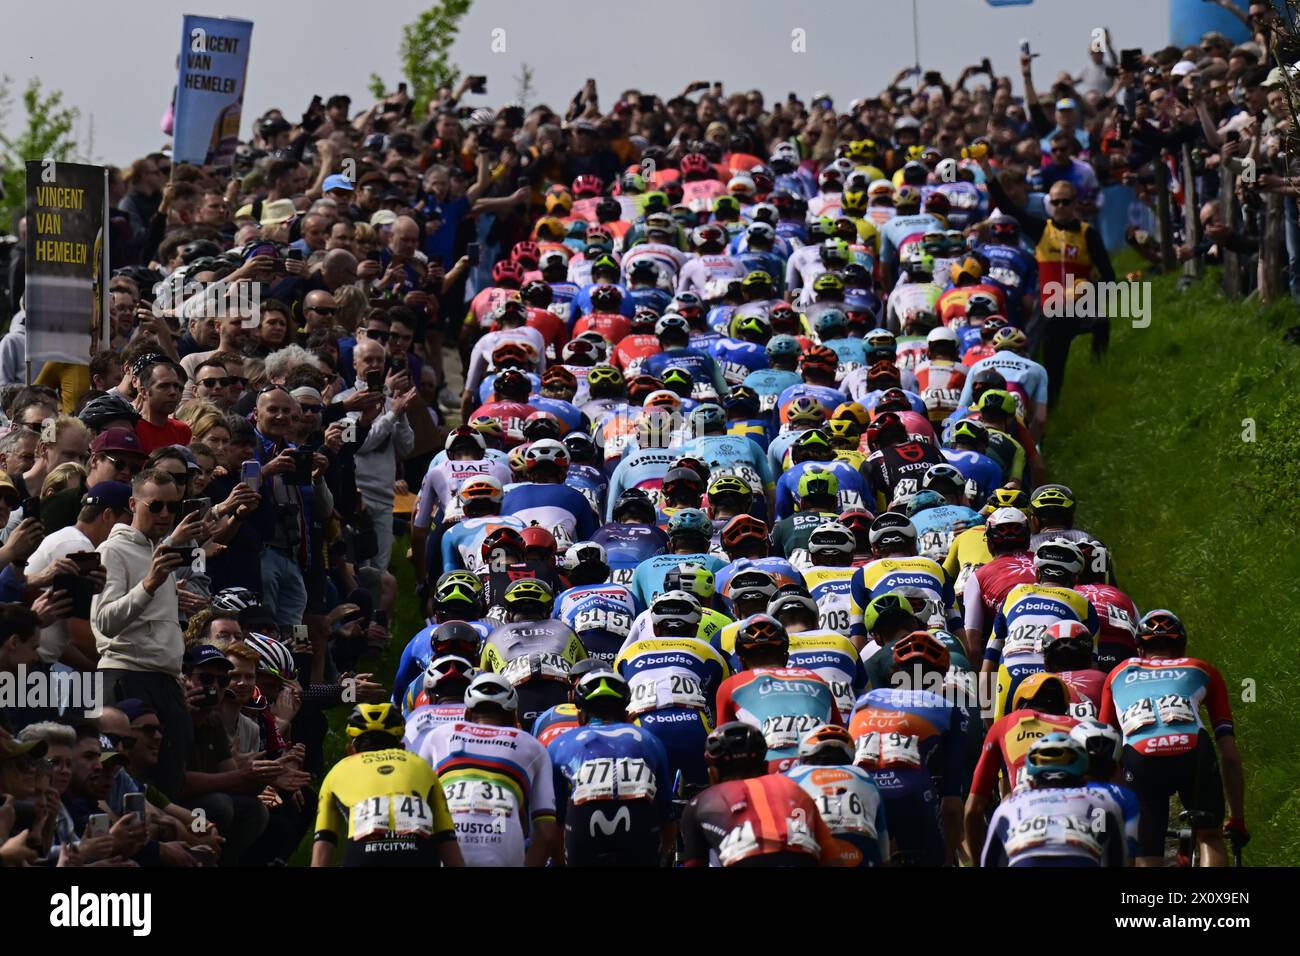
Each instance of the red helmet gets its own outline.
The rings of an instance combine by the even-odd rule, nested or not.
[[[867,378],[869,388],[887,388],[884,382],[891,382],[897,385],[902,379],[896,364],[886,359],[882,359],[870,365]]]
[[[767,525],[763,520],[748,514],[741,514],[734,517],[723,527],[720,537],[723,548],[729,551],[738,547],[747,541],[757,541],[766,545],[768,532]]]
[[[869,450],[876,451],[884,442],[893,443],[906,440],[908,433],[906,427],[901,418],[896,412],[888,411],[877,416],[866,429]]]
[[[951,203],[947,196],[940,192],[936,191],[929,194],[925,201],[924,208],[927,213],[940,216],[947,216],[951,211]]]
[[[499,548],[503,548],[513,551],[517,556],[522,556],[526,546],[523,538],[517,529],[507,526],[503,526],[492,529],[484,538],[481,549],[482,556],[484,561],[490,561],[493,552]]]
[[[604,184],[600,177],[592,174],[583,174],[575,178],[572,184],[572,193],[575,198],[596,197],[602,195]]]
[[[852,509],[842,513],[839,517],[839,523],[853,531],[856,537],[861,535],[863,541],[869,541],[867,536],[876,517],[870,512],[864,509]]]
[[[798,314],[790,303],[778,302],[772,306],[769,312],[769,319],[772,325],[773,332],[784,333],[797,333],[799,323]]]
[[[889,411],[907,411],[911,409],[911,404],[906,394],[901,388],[891,387],[882,392],[876,402],[875,409],[878,413]]]
[[[590,294],[590,300],[594,310],[607,313],[619,311],[623,298],[622,292],[616,285],[600,285],[592,287]]]
[[[537,243],[526,240],[515,244],[511,252],[511,259],[521,265],[526,269],[536,269],[540,260],[541,251]]]
[[[493,265],[492,278],[494,285],[518,288],[524,280],[524,270],[519,263],[512,260],[502,260]]]
[[[838,367],[839,361],[838,354],[825,345],[813,345],[801,356],[800,365],[804,368],[812,367],[821,368],[834,373]]]
[[[680,165],[680,171],[683,176],[694,174],[707,175],[712,172],[712,166],[707,157],[700,153],[688,153],[681,158]]]
[[[557,543],[554,537],[547,529],[536,525],[525,528],[521,533],[526,555],[528,551],[542,550],[546,552],[544,560],[554,561],[557,551]]]
[[[589,244],[593,238],[602,237],[608,240],[612,243],[614,237],[612,232],[606,225],[593,223],[588,226],[586,234],[586,240]]]
[[[656,391],[663,389],[663,382],[659,379],[646,374],[639,374],[632,377],[627,383],[628,398],[635,404],[640,404],[647,396]]]

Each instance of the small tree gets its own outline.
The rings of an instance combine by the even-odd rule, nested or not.
[[[515,101],[527,112],[532,106],[536,90],[534,82],[535,71],[527,62],[521,62],[520,72],[516,78],[516,92]]]
[[[415,116],[422,116],[429,100],[434,99],[440,86],[453,86],[459,79],[461,71],[449,60],[449,53],[459,31],[459,23],[470,8],[472,0],[440,0],[418,15],[415,21],[404,26],[399,51],[404,75],[410,87],[409,94],[415,101]],[[385,86],[380,76],[371,73],[370,88],[377,98],[385,94]]]
[[[26,184],[25,163],[30,160],[50,159],[68,161],[75,158],[76,144],[73,134],[80,114],[76,108],[63,106],[63,93],[57,89],[44,94],[41,81],[32,77],[23,93],[22,100],[26,116],[24,124],[14,137],[0,131],[0,161],[3,165],[2,181],[4,193],[0,206],[4,228],[11,228],[25,208]],[[0,130],[5,129],[11,110],[11,77],[0,77]]]

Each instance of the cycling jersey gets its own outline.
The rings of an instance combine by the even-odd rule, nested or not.
[[[688,254],[668,244],[654,242],[642,241],[633,246],[625,253],[621,264],[624,277],[630,275],[632,265],[643,260],[648,260],[655,266],[662,279],[675,287],[680,273],[690,258]]]
[[[446,460],[436,465],[430,465],[421,484],[412,521],[415,527],[428,529],[433,523],[436,512],[442,520],[460,518],[462,510],[456,494],[462,484],[469,479],[485,476],[494,476],[504,485],[512,481],[509,466],[499,460],[485,458],[480,460],[468,461]]]
[[[671,465],[682,453],[676,450],[646,448],[633,451],[622,456],[610,479],[609,488],[606,497],[606,520],[612,520],[615,506],[622,493],[631,488],[638,488],[648,492],[657,508],[662,502],[661,491],[663,480]]]
[[[789,406],[796,398],[811,397],[823,407],[828,420],[834,411],[844,400],[843,394],[833,388],[800,382],[785,389],[778,397],[776,405],[779,410],[779,420],[783,425],[789,421]]]
[[[944,459],[938,448],[932,444],[910,440],[875,451],[868,459],[866,468],[876,500],[877,512],[886,510],[890,502],[901,496],[914,494],[920,490],[921,480],[932,465],[942,463]]]
[[[799,742],[809,730],[826,723],[844,724],[830,688],[816,673],[804,668],[780,668],[764,667],[743,671],[727,679],[718,691],[715,712],[718,724],[740,720],[759,728],[767,742],[769,767],[773,772],[785,769],[796,757]]]
[[[440,726],[464,719],[464,704],[459,702],[435,704],[429,702],[423,691],[423,677],[418,678],[420,685],[420,693],[412,698],[412,692],[415,688],[414,682],[408,688],[406,698],[403,704],[403,713],[406,720],[406,728],[403,738],[403,747],[412,752],[419,752],[420,746],[430,732]],[[407,706],[407,699],[412,706]]]
[[[482,418],[492,418],[499,422],[506,433],[506,444],[512,446],[522,442],[522,430],[525,421],[538,410],[534,405],[511,401],[484,401],[472,414],[471,420]]]
[[[800,866],[833,865],[837,857],[835,840],[812,798],[794,780],[773,772],[763,776],[717,783],[695,796],[686,809],[681,824],[686,866]]]
[[[763,345],[723,337],[711,345],[710,351],[721,370],[724,378],[731,386],[741,384],[750,373],[768,367],[768,359]]]
[[[686,565],[692,565],[705,568],[716,575],[726,563],[723,559],[714,554],[692,553],[690,554],[662,554],[648,558],[636,568],[631,583],[633,593],[643,607],[648,607],[656,595],[665,591],[665,579],[670,572]]]
[[[795,497],[801,477],[811,469],[820,469],[834,474],[838,483],[838,503],[841,511],[867,508],[870,497],[867,482],[859,471],[848,463],[833,460],[826,462],[805,461],[795,465],[782,473],[776,484],[775,515],[778,520],[792,514],[795,509]]]
[[[1040,655],[1041,639],[1048,627],[1061,621],[1076,621],[1084,625],[1094,636],[1099,629],[1096,612],[1086,597],[1071,589],[1048,584],[1027,583],[1017,585],[1009,591],[994,622],[993,637],[986,648],[985,659],[995,663],[1005,659]]]
[[[1227,686],[1218,670],[1204,660],[1185,658],[1128,659],[1109,674],[1102,692],[1100,719],[1122,729],[1125,745],[1145,756],[1172,757],[1197,749],[1199,732],[1207,727],[1201,720],[1200,709],[1203,704],[1209,717],[1209,726],[1216,738],[1235,733]]]
[[[973,383],[982,371],[989,369],[999,372],[1006,380],[1008,389],[1017,386],[1035,407],[1044,407],[1047,402],[1047,373],[1042,365],[1008,350],[1003,350],[980,360],[971,366],[958,404],[962,406],[969,406],[973,397]]]
[[[944,447],[940,449],[947,462],[957,468],[966,480],[966,496],[968,501],[982,504],[999,487],[1002,479],[1001,467],[989,456],[973,450],[960,450]]]
[[[648,558],[661,554],[667,549],[668,541],[666,533],[656,525],[635,524],[611,522],[604,525],[593,534],[590,540],[605,547],[608,562],[611,568],[610,581],[615,583],[630,584],[636,568]]]
[[[757,444],[764,453],[763,460],[767,462],[767,451],[774,432],[773,424],[767,417],[731,420],[727,424],[727,434],[739,438],[747,438]]]
[[[834,631],[846,637],[849,635],[854,613],[851,585],[859,570],[851,566],[844,567],[810,566],[802,570],[806,586],[817,604],[820,616],[819,628]]]
[[[863,613],[871,601],[883,594],[902,588],[908,588],[908,593],[925,599],[927,605],[915,612],[926,622],[937,617],[939,623],[945,622],[953,601],[952,589],[941,567],[932,559],[921,556],[876,558],[854,572],[851,585],[852,613],[852,635],[858,637],[867,637]]]
[[[689,260],[682,268],[678,276],[676,289],[677,293],[692,292],[705,299],[723,298],[727,291],[728,280],[744,279],[743,266],[733,257],[723,254],[698,254]]]
[[[738,572],[746,570],[760,570],[771,575],[779,588],[791,584],[804,585],[804,577],[789,560],[779,557],[764,557],[760,558],[742,558],[732,561],[715,575],[715,588],[717,593],[723,595],[730,609],[729,584]]]
[[[580,725],[577,708],[573,703],[562,703],[551,707],[535,718],[530,731],[543,746],[547,746],[560,735]]]
[[[1023,584],[1033,584],[1038,579],[1031,552],[1025,551],[1001,555],[976,568],[966,580],[963,593],[964,627],[983,635],[988,630],[1012,589]],[[971,529],[967,535],[981,529]]]
[[[519,343],[529,349],[536,358],[536,363],[532,370],[540,373],[545,370],[545,338],[541,332],[529,326],[519,328],[502,330],[489,333],[478,340],[474,345],[466,371],[465,380],[465,389],[473,394],[477,393],[479,386],[490,367],[493,352],[501,345],[508,343]]]
[[[920,242],[926,233],[942,231],[945,227],[937,217],[927,212],[909,215],[896,215],[879,228],[880,240],[880,255],[882,263],[892,265],[902,262],[906,262],[913,247]]]
[[[838,522],[839,514],[832,512],[819,512],[799,511],[786,518],[778,520],[773,527],[772,534],[773,548],[786,556],[793,567],[807,567],[810,563],[806,552],[808,540],[812,532],[822,524]]]
[[[918,316],[922,313],[938,314],[938,302],[943,293],[942,289],[936,282],[910,282],[897,284],[890,294],[886,304],[886,320],[885,327],[898,335],[918,321]],[[922,338],[922,349],[925,342]]]
[[[612,360],[615,365],[624,371],[626,378],[639,374],[646,358],[661,351],[661,346],[658,339],[654,334],[640,333],[627,336],[618,343],[612,354]]]
[[[900,416],[910,413],[919,416],[922,421],[928,421],[928,410],[924,400],[916,390],[903,388],[902,390],[910,405],[910,409],[905,412],[899,412]],[[872,389],[854,397],[854,400],[865,406],[874,418],[877,414],[876,407],[885,391],[880,389]],[[909,424],[905,418],[904,425]]]
[[[1029,748],[1036,739],[1057,731],[1067,733],[1079,722],[1073,716],[1048,714],[1025,709],[1011,712],[995,721],[988,730],[970,785],[970,793],[988,797],[995,794],[1000,774],[1005,774],[1006,785],[1013,790],[1020,784],[1021,773]]]
[[[773,485],[772,474],[762,448],[756,443],[747,438],[728,435],[707,435],[686,440],[676,451],[676,455],[697,457],[705,461],[711,467],[711,477],[716,477],[720,474],[731,474],[746,481],[757,496],[761,498]]]
[[[701,608],[701,618],[695,635],[697,639],[712,643],[717,633],[733,623],[732,619],[725,614],[706,606]],[[640,613],[633,622],[628,636],[620,649],[620,654],[636,642],[660,636],[655,634],[651,612],[647,610]]]
[[[653,734],[630,723],[593,720],[555,739],[547,748],[552,760],[557,816],[564,826],[566,862],[571,865],[657,865],[660,829],[671,817],[671,778],[664,746]]]
[[[566,485],[526,482],[515,485],[505,492],[502,502],[502,514],[513,516],[527,524],[535,524],[549,530],[555,538],[558,547],[562,549],[575,542],[589,540],[597,527],[596,516],[586,498],[582,493]]]
[[[619,312],[630,319],[635,312],[625,284],[600,282],[588,284],[582,287],[574,300],[571,317],[575,323],[577,318],[592,312],[591,291],[599,285],[610,285],[618,289],[623,294]],[[573,267],[571,263],[571,278]]]
[[[1091,787],[1024,790],[1013,794],[999,804],[992,817],[980,862],[982,866],[1052,866],[1093,867],[1126,865],[1127,857],[1123,811],[1108,791]]]
[[[314,840],[337,844],[344,839],[342,866],[426,866],[438,864],[437,843],[457,838],[437,774],[415,754],[401,749],[386,749],[347,755],[331,769],[320,786]]]
[[[624,585],[607,583],[570,588],[558,596],[555,606],[555,616],[569,626],[577,635],[588,655],[612,665],[620,648],[627,637],[638,610],[630,588]]]
[[[422,678],[425,670],[433,658],[432,634],[441,624],[434,623],[427,625],[411,638],[401,653],[396,671],[391,698],[392,704],[401,704],[403,692],[415,681]],[[495,626],[493,622],[479,621],[468,622],[479,634],[484,640]]]
[[[569,692],[569,672],[574,664],[588,655],[576,634],[562,621],[551,619],[540,621],[520,621],[503,624],[493,631],[483,649],[480,666],[485,670],[501,673],[516,689],[519,695],[519,715],[522,722],[530,721],[547,708],[566,700]]]
[[[1001,287],[1006,293],[1006,317],[1013,325],[1022,326],[1025,318],[1023,311],[1023,296],[1036,294],[1038,283],[1038,268],[1035,258],[1018,246],[999,244],[984,244],[977,249],[989,260],[988,279]]]
[[[914,371],[917,379],[917,383],[930,420],[935,423],[940,422],[958,406],[960,393],[965,381],[967,368],[950,360],[928,359],[917,365]]]
[[[937,304],[941,322],[946,327],[963,324],[966,320],[967,305],[971,297],[976,294],[991,296],[996,302],[996,314],[1006,316],[1006,298],[1004,290],[996,283],[980,282],[977,283],[949,288],[940,298]]]
[[[787,389],[802,382],[801,376],[796,371],[773,368],[763,368],[749,373],[742,381],[743,385],[754,390],[760,397],[760,411],[769,412],[777,407],[777,398]]]
[[[1109,670],[1121,661],[1136,656],[1135,637],[1140,616],[1133,601],[1116,587],[1106,584],[1085,584],[1074,587],[1088,599],[1098,613],[1099,629],[1096,649],[1099,665]]]
[[[523,866],[525,855],[525,844],[535,821],[551,819],[555,813],[552,770],[547,750],[530,734],[520,729],[462,721],[439,726],[426,737],[418,753],[436,770],[467,866]]]
[[[870,774],[861,768],[849,765],[839,766],[818,766],[798,764],[784,773],[811,797],[834,840],[833,846],[840,866],[878,866],[887,860],[889,841],[884,801]]]
[[[724,396],[729,393],[729,388],[717,364],[711,355],[697,348],[689,347],[667,349],[646,357],[641,366],[640,372],[662,380],[663,373],[669,368],[681,368],[688,372],[697,386],[704,385],[711,385],[718,396]]]
[[[444,571],[463,569],[482,575],[486,572],[486,562],[482,554],[482,541],[492,531],[501,527],[508,527],[521,531],[527,524],[514,515],[498,515],[463,519],[445,532],[441,542],[442,567]]]
[[[967,506],[948,504],[933,508],[928,508],[912,516],[911,520],[917,531],[917,552],[939,563],[946,559],[953,541],[958,534],[971,528],[983,524],[985,517]]]

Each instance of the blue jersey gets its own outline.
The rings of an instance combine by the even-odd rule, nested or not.
[[[683,368],[690,373],[696,384],[712,384],[721,396],[726,394],[728,389],[716,364],[711,356],[697,348],[674,348],[650,355],[643,361],[641,369],[642,373],[661,379],[664,371],[671,367]]]
[[[478,394],[480,404],[486,404],[493,400],[495,378],[497,373],[493,372],[485,376],[479,387]],[[532,397],[538,396],[541,387],[540,376],[533,372],[525,372],[530,384],[530,405]]]
[[[661,314],[665,311],[672,300],[672,296],[668,291],[652,286],[644,286],[627,289],[625,301],[630,302],[634,315],[636,309],[643,306],[654,309],[657,314]]]
[[[789,561],[781,557],[763,557],[761,558],[741,558],[731,562],[715,575],[715,587],[716,593],[725,595],[727,587],[733,577],[741,571],[751,569],[760,570],[772,575],[778,587],[790,584],[804,585],[804,577]]]
[[[956,229],[964,229],[973,223],[983,220],[987,216],[988,200],[985,191],[974,183],[962,181],[952,183],[944,183],[935,187],[935,191],[945,196],[950,201],[950,211],[946,217],[951,228]]]
[[[443,572],[463,569],[480,573],[486,564],[481,553],[483,539],[494,528],[506,526],[522,531],[527,523],[516,517],[504,514],[499,516],[488,516],[463,519],[445,533],[441,540],[441,555]]]
[[[575,322],[577,317],[593,312],[590,296],[591,291],[597,284],[593,284],[582,287],[573,300],[571,319]],[[598,283],[612,285],[619,289],[622,294],[622,299],[619,312],[629,319],[633,317],[635,308],[626,285],[622,283]],[[569,329],[572,330],[572,321]]]
[[[718,304],[710,307],[706,313],[705,323],[709,330],[719,336],[727,336],[731,320],[737,310],[737,306],[732,304]],[[714,339],[710,344],[718,340]]]
[[[928,409],[923,398],[914,391],[902,389],[908,399],[910,406],[910,410],[928,418]],[[872,413],[884,390],[877,389],[865,393],[860,400],[860,403]]]
[[[606,520],[612,521],[614,507],[624,491],[633,488],[641,488],[650,493],[652,500],[658,503],[659,495],[663,480],[672,463],[681,453],[664,449],[647,448],[626,453],[619,461],[610,479],[607,496]]]
[[[940,448],[947,462],[956,467],[967,480],[967,498],[973,503],[983,504],[988,498],[1001,484],[1002,471],[999,465],[987,455],[971,450],[957,450],[949,448]]]
[[[605,547],[608,562],[611,568],[611,580],[626,584],[631,582],[633,571],[647,559],[664,553],[668,546],[668,538],[665,531],[656,525],[650,525],[609,522],[596,531],[591,540]]]
[[[441,624],[430,624],[417,633],[407,644],[400,657],[396,671],[391,699],[394,704],[401,704],[403,692],[416,680],[423,680],[424,672],[432,659],[432,634]],[[481,639],[485,640],[495,624],[482,621],[474,621],[469,623],[479,634]]]
[[[784,281],[786,265],[786,258],[773,251],[764,252],[754,251],[745,251],[737,256],[746,274],[755,271],[765,272],[772,277],[774,287],[778,293],[784,292]]]
[[[734,386],[743,383],[750,372],[768,367],[768,359],[764,346],[728,338],[722,338],[713,344],[711,351],[729,384]]]
[[[837,379],[842,381],[850,372],[865,365],[867,358],[867,347],[864,340],[855,338],[840,338],[822,342],[824,346],[835,352],[839,360],[837,371]]]
[[[666,589],[664,583],[668,574],[684,565],[693,565],[706,568],[715,575],[727,564],[723,559],[713,554],[695,553],[691,554],[662,554],[647,559],[637,567],[632,579],[631,586],[633,593],[642,606],[648,607],[655,597]]]
[[[756,443],[764,452],[764,461],[768,460],[766,454],[770,441],[774,434],[774,429],[770,420],[765,418],[732,420],[727,423],[727,434],[737,437],[747,438]]]
[[[861,473],[849,463],[838,460],[826,462],[802,462],[783,472],[776,484],[775,514],[777,521],[794,513],[795,499],[800,479],[810,468],[815,467],[833,473],[838,481],[839,493],[839,511],[864,508],[869,497],[867,483]]]
[[[884,861],[889,843],[884,800],[870,772],[854,765],[797,765],[784,772],[811,797],[827,827],[841,844],[848,844],[856,853],[847,859],[855,866],[878,866]]]
[[[849,288],[845,290],[844,305],[846,311],[858,313],[869,313],[868,324],[872,327],[879,327],[882,323],[885,306],[884,302],[873,290],[858,288]]]
[[[1022,307],[1022,297],[1036,294],[1038,283],[1038,266],[1034,256],[1019,246],[988,243],[978,247],[978,251],[987,257],[989,264],[986,278],[1006,290],[1007,319],[1017,326],[1023,325],[1025,318]]]
[[[567,624],[578,636],[589,656],[599,659],[612,666],[619,650],[630,632],[632,622],[640,611],[631,590],[626,585],[606,583],[573,587],[561,593],[555,602],[555,617]]]
[[[547,748],[553,766],[557,816],[557,822],[562,825],[569,805],[589,802],[616,803],[627,801],[653,801],[661,821],[670,820],[673,781],[670,776],[666,752],[661,742],[651,733],[629,723],[594,720],[554,739]]]
[[[890,687],[871,690],[857,699],[848,728],[856,743],[856,764],[874,772],[889,772],[890,778],[876,778],[886,799],[917,796],[937,783],[940,796],[960,796],[968,782],[970,771],[967,749],[967,714],[931,691]]]
[[[791,430],[778,432],[769,443],[767,454],[770,469],[773,474],[779,474],[783,471],[786,452],[803,432]]]
[[[963,358],[970,349],[982,345],[980,326],[970,325],[965,325],[953,328],[958,340],[959,353]]]
[[[582,493],[566,485],[527,482],[514,485],[506,491],[502,501],[502,514],[518,518],[526,525],[534,523],[551,531],[560,547],[579,541],[588,541],[598,526],[595,513]]]
[[[764,411],[770,411],[776,407],[777,397],[790,387],[801,383],[801,377],[797,371],[772,368],[764,368],[749,373],[741,383],[754,390],[760,397],[760,408]]]
[[[847,401],[846,395],[833,388],[809,384],[800,381],[784,390],[779,396],[776,403],[784,419],[784,411],[793,400],[803,397],[811,397],[821,404],[828,420],[839,405]]]
[[[552,291],[552,300],[547,310],[560,317],[566,324],[567,328],[571,330],[575,317],[573,313],[573,305],[580,291],[580,287],[575,283],[567,281],[547,283]]]
[[[928,213],[921,213],[910,215],[897,215],[879,227],[880,247],[880,256],[882,263],[893,264],[906,260],[912,245],[919,242],[926,233],[943,231],[944,227],[938,218]]]
[[[1139,832],[1140,802],[1135,792],[1126,786],[1120,784],[1094,781],[1086,784],[1088,788],[1103,790],[1112,796],[1121,809],[1129,858],[1134,859],[1142,855],[1140,851]]]
[[[585,497],[596,515],[604,514],[607,481],[603,473],[596,467],[585,464],[571,463],[565,477],[565,485],[578,491]]]
[[[941,563],[945,560],[955,536],[962,531],[983,524],[984,520],[982,515],[966,506],[949,504],[938,507],[926,509],[910,517],[917,532],[917,554]]]
[[[707,435],[687,440],[677,451],[677,456],[693,456],[702,459],[715,471],[721,469],[746,480],[760,498],[764,490],[772,486],[772,475],[762,448],[748,438],[729,435]]]
[[[579,431],[590,434],[591,429],[590,420],[579,408],[569,402],[557,399],[537,396],[531,396],[528,403],[537,410],[553,414],[567,426],[569,431]]]

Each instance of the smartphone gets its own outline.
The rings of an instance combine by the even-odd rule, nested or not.
[[[199,498],[185,499],[182,503],[180,515],[182,519],[195,511],[205,514],[212,506],[211,498],[206,497]]]
[[[32,518],[40,520],[41,516],[41,499],[38,497],[30,497],[22,501],[21,506],[24,518]]]
[[[480,256],[481,248],[480,243],[476,242],[467,243],[466,254],[470,266],[477,266],[480,261]]]
[[[323,103],[322,99],[320,95],[314,95],[310,103],[308,112],[314,112],[318,110],[322,107]]]
[[[474,76],[470,78],[470,92],[478,95],[482,95],[486,94],[486,76]]]
[[[176,555],[182,558],[185,565],[188,565],[192,558],[196,548],[192,547],[167,546],[158,549],[159,553],[170,555]]]
[[[300,486],[311,484],[312,478],[313,456],[310,450],[296,449],[291,452],[295,466],[293,478],[293,483]]]
[[[986,57],[982,59],[980,66],[980,70],[991,77],[993,74],[990,58]]]
[[[1133,48],[1121,50],[1120,63],[1121,69],[1128,72],[1137,72],[1140,68],[1141,64],[1142,52],[1141,48]]]
[[[77,566],[79,573],[86,574],[98,570],[101,566],[101,562],[99,554],[93,550],[88,552],[79,552],[68,555],[74,562]]]
[[[69,617],[81,620],[89,620],[94,592],[92,582],[87,578],[73,574],[61,574],[54,577],[51,588],[55,591],[62,591],[72,598],[72,607]]]
[[[260,489],[261,479],[261,463],[256,460],[248,460],[241,463],[240,477],[240,481],[256,492]]]
[[[400,355],[389,359],[387,367],[389,373],[408,370],[408,362],[406,356]]]
[[[292,248],[287,249],[285,255],[286,260],[290,260],[301,261],[303,258],[302,250],[290,247]]]
[[[1031,56],[1030,42],[1026,39],[1021,39],[1019,42],[1019,50],[1021,56]]]
[[[296,644],[301,644],[309,641],[309,628],[304,624],[292,625],[292,642]]]
[[[123,800],[123,813],[136,813],[139,819],[143,820],[145,816],[145,795],[141,792],[132,792],[124,795]]]
[[[366,373],[366,379],[367,391],[370,393],[382,393],[384,388],[384,374],[382,370],[371,371]]]
[[[653,112],[654,108],[654,97],[651,95],[640,94],[638,106],[639,111],[644,113]]]
[[[927,85],[938,86],[942,84],[942,77],[940,72],[936,71],[927,71],[924,75],[924,80]]]
[[[109,815],[104,813],[91,814],[88,820],[87,832],[89,837],[96,837],[108,835],[111,824]]]

